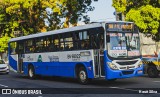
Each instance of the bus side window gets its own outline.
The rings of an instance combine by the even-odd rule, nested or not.
[[[84,49],[89,49],[89,41],[88,40],[84,40],[82,41],[81,42],[81,48]]]
[[[95,34],[91,34],[90,36],[90,40],[91,48],[94,49],[98,49],[97,36],[96,32]]]
[[[17,42],[11,42],[10,45],[11,49],[10,53],[12,54],[16,54]]]
[[[84,49],[89,49],[90,48],[89,39],[89,35],[88,31],[80,31],[79,33],[80,43],[81,47],[79,48]]]
[[[69,33],[64,34],[64,40],[65,46],[65,50],[73,50],[73,33],[69,32]]]
[[[59,36],[57,35],[53,35],[53,43],[51,49],[52,47],[53,51],[58,51],[59,49]]]
[[[49,42],[48,45],[48,47],[49,51],[53,51],[53,47],[54,47],[53,43]]]
[[[61,34],[59,35],[60,41],[60,46],[59,50],[64,50],[64,38],[65,34]]]
[[[30,48],[28,47],[26,47],[25,52],[28,53],[30,52]]]
[[[43,38],[38,38],[36,39],[36,43],[35,52],[39,53],[37,52],[43,52],[43,47],[44,49],[43,44],[44,44],[43,41],[44,41]]]
[[[30,48],[30,52],[34,53],[35,51],[35,46],[33,46]]]
[[[74,42],[73,43],[75,51],[76,50],[80,49],[80,45],[79,41],[80,43],[79,33],[75,32],[77,33],[74,33]]]
[[[98,38],[100,41],[99,49],[100,47],[100,49],[104,49],[104,37],[103,32],[101,35],[100,33]]]

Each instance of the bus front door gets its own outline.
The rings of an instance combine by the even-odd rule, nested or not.
[[[98,50],[94,50],[94,58],[95,70],[94,68],[95,72],[95,76],[96,78],[99,77],[105,77],[105,73],[104,62],[104,56],[103,52],[99,49]]]
[[[17,61],[18,67],[18,71],[19,73],[23,73],[23,58],[22,54],[18,54],[18,63]]]

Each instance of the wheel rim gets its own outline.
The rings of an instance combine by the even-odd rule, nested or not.
[[[84,82],[86,79],[86,75],[85,71],[80,71],[79,76],[81,81]]]
[[[29,76],[32,77],[33,77],[33,71],[30,67],[29,72]]]

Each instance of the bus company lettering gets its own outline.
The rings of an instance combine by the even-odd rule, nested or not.
[[[27,61],[33,61],[33,58],[30,57],[32,56],[28,56],[27,59]]]
[[[51,63],[52,62],[59,62],[59,57],[57,56],[52,55],[54,56],[48,56],[48,57]]]

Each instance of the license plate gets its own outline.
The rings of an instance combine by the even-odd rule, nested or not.
[[[142,73],[142,70],[139,70],[138,72],[139,74]]]

